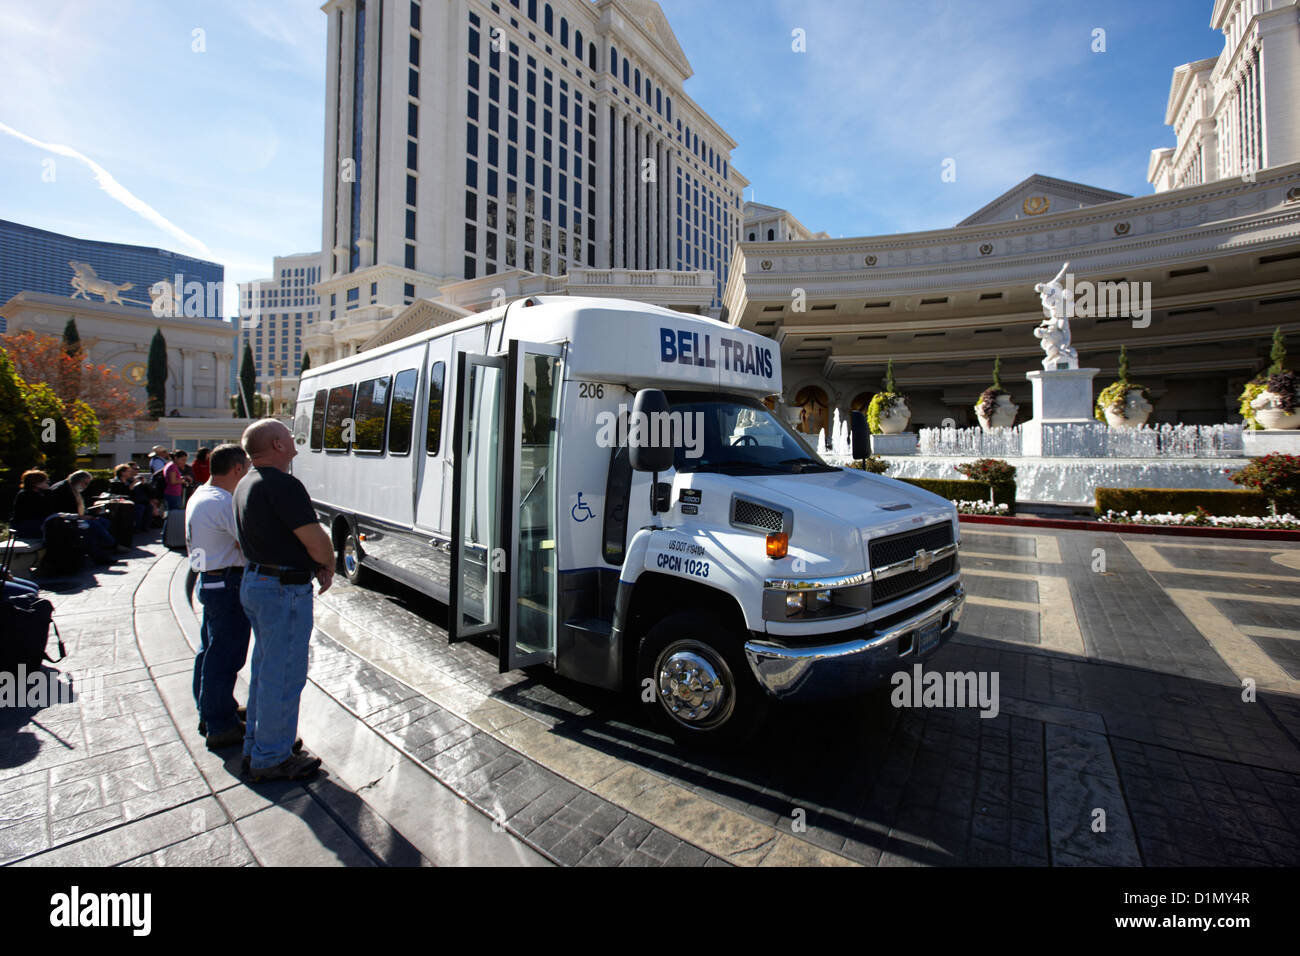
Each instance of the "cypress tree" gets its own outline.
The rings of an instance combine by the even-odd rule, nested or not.
[[[63,334],[63,348],[66,354],[74,358],[79,356],[82,350],[78,330],[74,318],[69,318],[65,326]]]
[[[1125,345],[1121,345],[1118,364],[1118,381],[1123,384],[1129,384],[1129,362]]]
[[[895,383],[893,371],[893,363],[892,358],[888,360],[886,377],[884,384],[884,392],[888,394],[895,394]]]
[[[304,351],[300,368],[300,375],[306,372],[310,367],[310,361],[309,354]]]
[[[160,328],[156,328],[150,347],[147,366],[146,392],[148,399],[147,403],[150,416],[156,419],[165,415],[165,385],[168,374],[166,355],[166,344]]]
[[[1000,356],[996,356],[993,371],[993,388],[1002,390],[1003,386],[1001,376],[1001,361]]]
[[[1286,354],[1283,335],[1279,326],[1275,328],[1270,355],[1271,363],[1268,372],[1269,377],[1280,374],[1285,370]]]
[[[254,359],[249,342],[245,339],[245,347],[241,362],[239,374],[239,391],[237,399],[237,417],[244,418],[253,417],[256,410],[256,384],[255,379],[256,375]]]

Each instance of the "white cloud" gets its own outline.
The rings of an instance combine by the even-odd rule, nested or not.
[[[66,145],[43,142],[0,122],[0,131],[45,151],[77,160],[89,168],[100,186],[108,195],[178,240],[197,254],[211,259],[211,252],[205,244],[170,221],[150,205],[132,193],[99,164],[75,149]]]

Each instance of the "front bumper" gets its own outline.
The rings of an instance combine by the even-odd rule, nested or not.
[[[918,652],[913,638],[917,631],[937,621],[942,622],[939,643],[924,656],[928,656],[955,633],[965,598],[964,588],[957,583],[905,618],[837,634],[835,643],[815,645],[776,643],[768,636],[746,642],[744,650],[754,676],[769,694],[776,698],[825,699],[849,696],[873,687],[899,668],[924,659]]]

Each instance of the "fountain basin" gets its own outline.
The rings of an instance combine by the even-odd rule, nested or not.
[[[1244,463],[1241,458],[1053,458],[1016,456],[1005,459],[1016,468],[1017,502],[1092,506],[1096,487],[1232,490],[1238,488],[1228,478],[1224,471],[1239,469]],[[959,479],[963,476],[954,469],[957,464],[970,461],[970,456],[913,455],[888,456],[884,459],[890,464],[885,477],[902,478]],[[847,459],[832,455],[826,457],[834,464],[847,465]]]

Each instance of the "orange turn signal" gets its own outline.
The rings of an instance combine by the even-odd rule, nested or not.
[[[768,533],[766,540],[766,549],[768,557],[775,559],[784,558],[788,552],[788,534],[781,532],[777,533]]]

